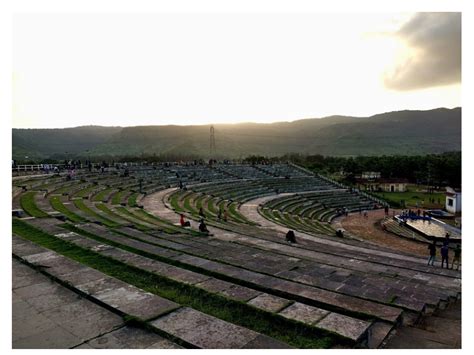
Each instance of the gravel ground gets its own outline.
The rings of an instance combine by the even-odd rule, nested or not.
[[[358,213],[351,214],[341,220],[342,227],[351,233],[362,239],[375,243],[388,248],[421,256],[428,256],[427,245],[405,239],[396,235],[382,230],[380,226],[380,222],[385,216],[384,210],[375,210],[371,211],[368,211],[368,219]],[[389,216],[400,213],[400,210],[390,209]]]

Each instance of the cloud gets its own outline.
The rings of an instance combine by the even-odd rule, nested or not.
[[[461,13],[418,13],[407,21],[395,34],[399,38],[406,43],[410,50],[409,57],[395,64],[394,68],[384,74],[384,83],[387,88],[401,91],[421,89],[430,87],[461,83]]]

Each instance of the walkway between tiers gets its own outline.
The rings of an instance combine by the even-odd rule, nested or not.
[[[160,217],[176,223],[179,223],[179,214],[171,209],[171,206],[165,201],[167,196],[171,193],[177,190],[177,188],[170,188],[146,196],[140,201],[146,211]],[[419,263],[424,265],[426,261],[425,259],[361,247],[321,238],[300,232],[298,232],[296,237],[318,242],[329,245],[336,246],[343,249],[395,259]],[[241,206],[240,211],[247,218],[258,223],[263,227],[286,233],[288,228],[267,220],[258,213],[258,208],[259,204],[264,203],[273,199],[285,196],[290,196],[294,193],[282,193],[282,194],[263,197],[249,201]],[[257,241],[257,239],[253,237],[211,226],[208,226],[209,231],[218,239],[225,240],[249,239]],[[258,244],[265,244],[270,245],[275,244],[274,242],[263,240],[258,240]]]

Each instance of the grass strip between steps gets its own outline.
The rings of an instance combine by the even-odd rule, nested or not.
[[[65,207],[61,200],[59,196],[54,196],[49,199],[49,200],[52,207],[57,211],[61,213],[73,222],[82,222],[86,221],[85,219],[69,210],[69,209]]]
[[[20,204],[23,210],[29,215],[33,217],[41,218],[45,217],[49,217],[49,215],[44,212],[37,207],[35,200],[35,196],[37,192],[33,191],[31,191],[24,193],[20,198]]]
[[[215,317],[253,330],[287,343],[292,346],[299,348],[327,348],[333,345],[337,339],[336,335],[319,333],[315,329],[270,313],[259,310],[242,302],[234,301],[218,295],[213,294],[193,286],[184,284],[153,274],[83,248],[48,234],[18,219],[13,219],[13,232],[17,235],[97,270],[147,291]]]

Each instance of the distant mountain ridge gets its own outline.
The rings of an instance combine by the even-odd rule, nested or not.
[[[438,153],[461,150],[461,108],[448,109],[440,108],[426,111],[395,111],[367,117],[333,116],[317,119],[303,119],[291,122],[279,122],[268,124],[249,123],[235,124],[214,124],[217,153],[221,157],[236,158],[252,155],[278,156],[288,153],[317,154],[340,156],[409,154],[407,155]],[[22,159],[26,156],[37,159],[82,156],[114,156],[150,154],[193,154],[205,158],[209,157],[209,125],[199,125],[181,126],[170,125],[164,126],[108,127],[88,126],[60,129],[13,129],[13,159]]]

